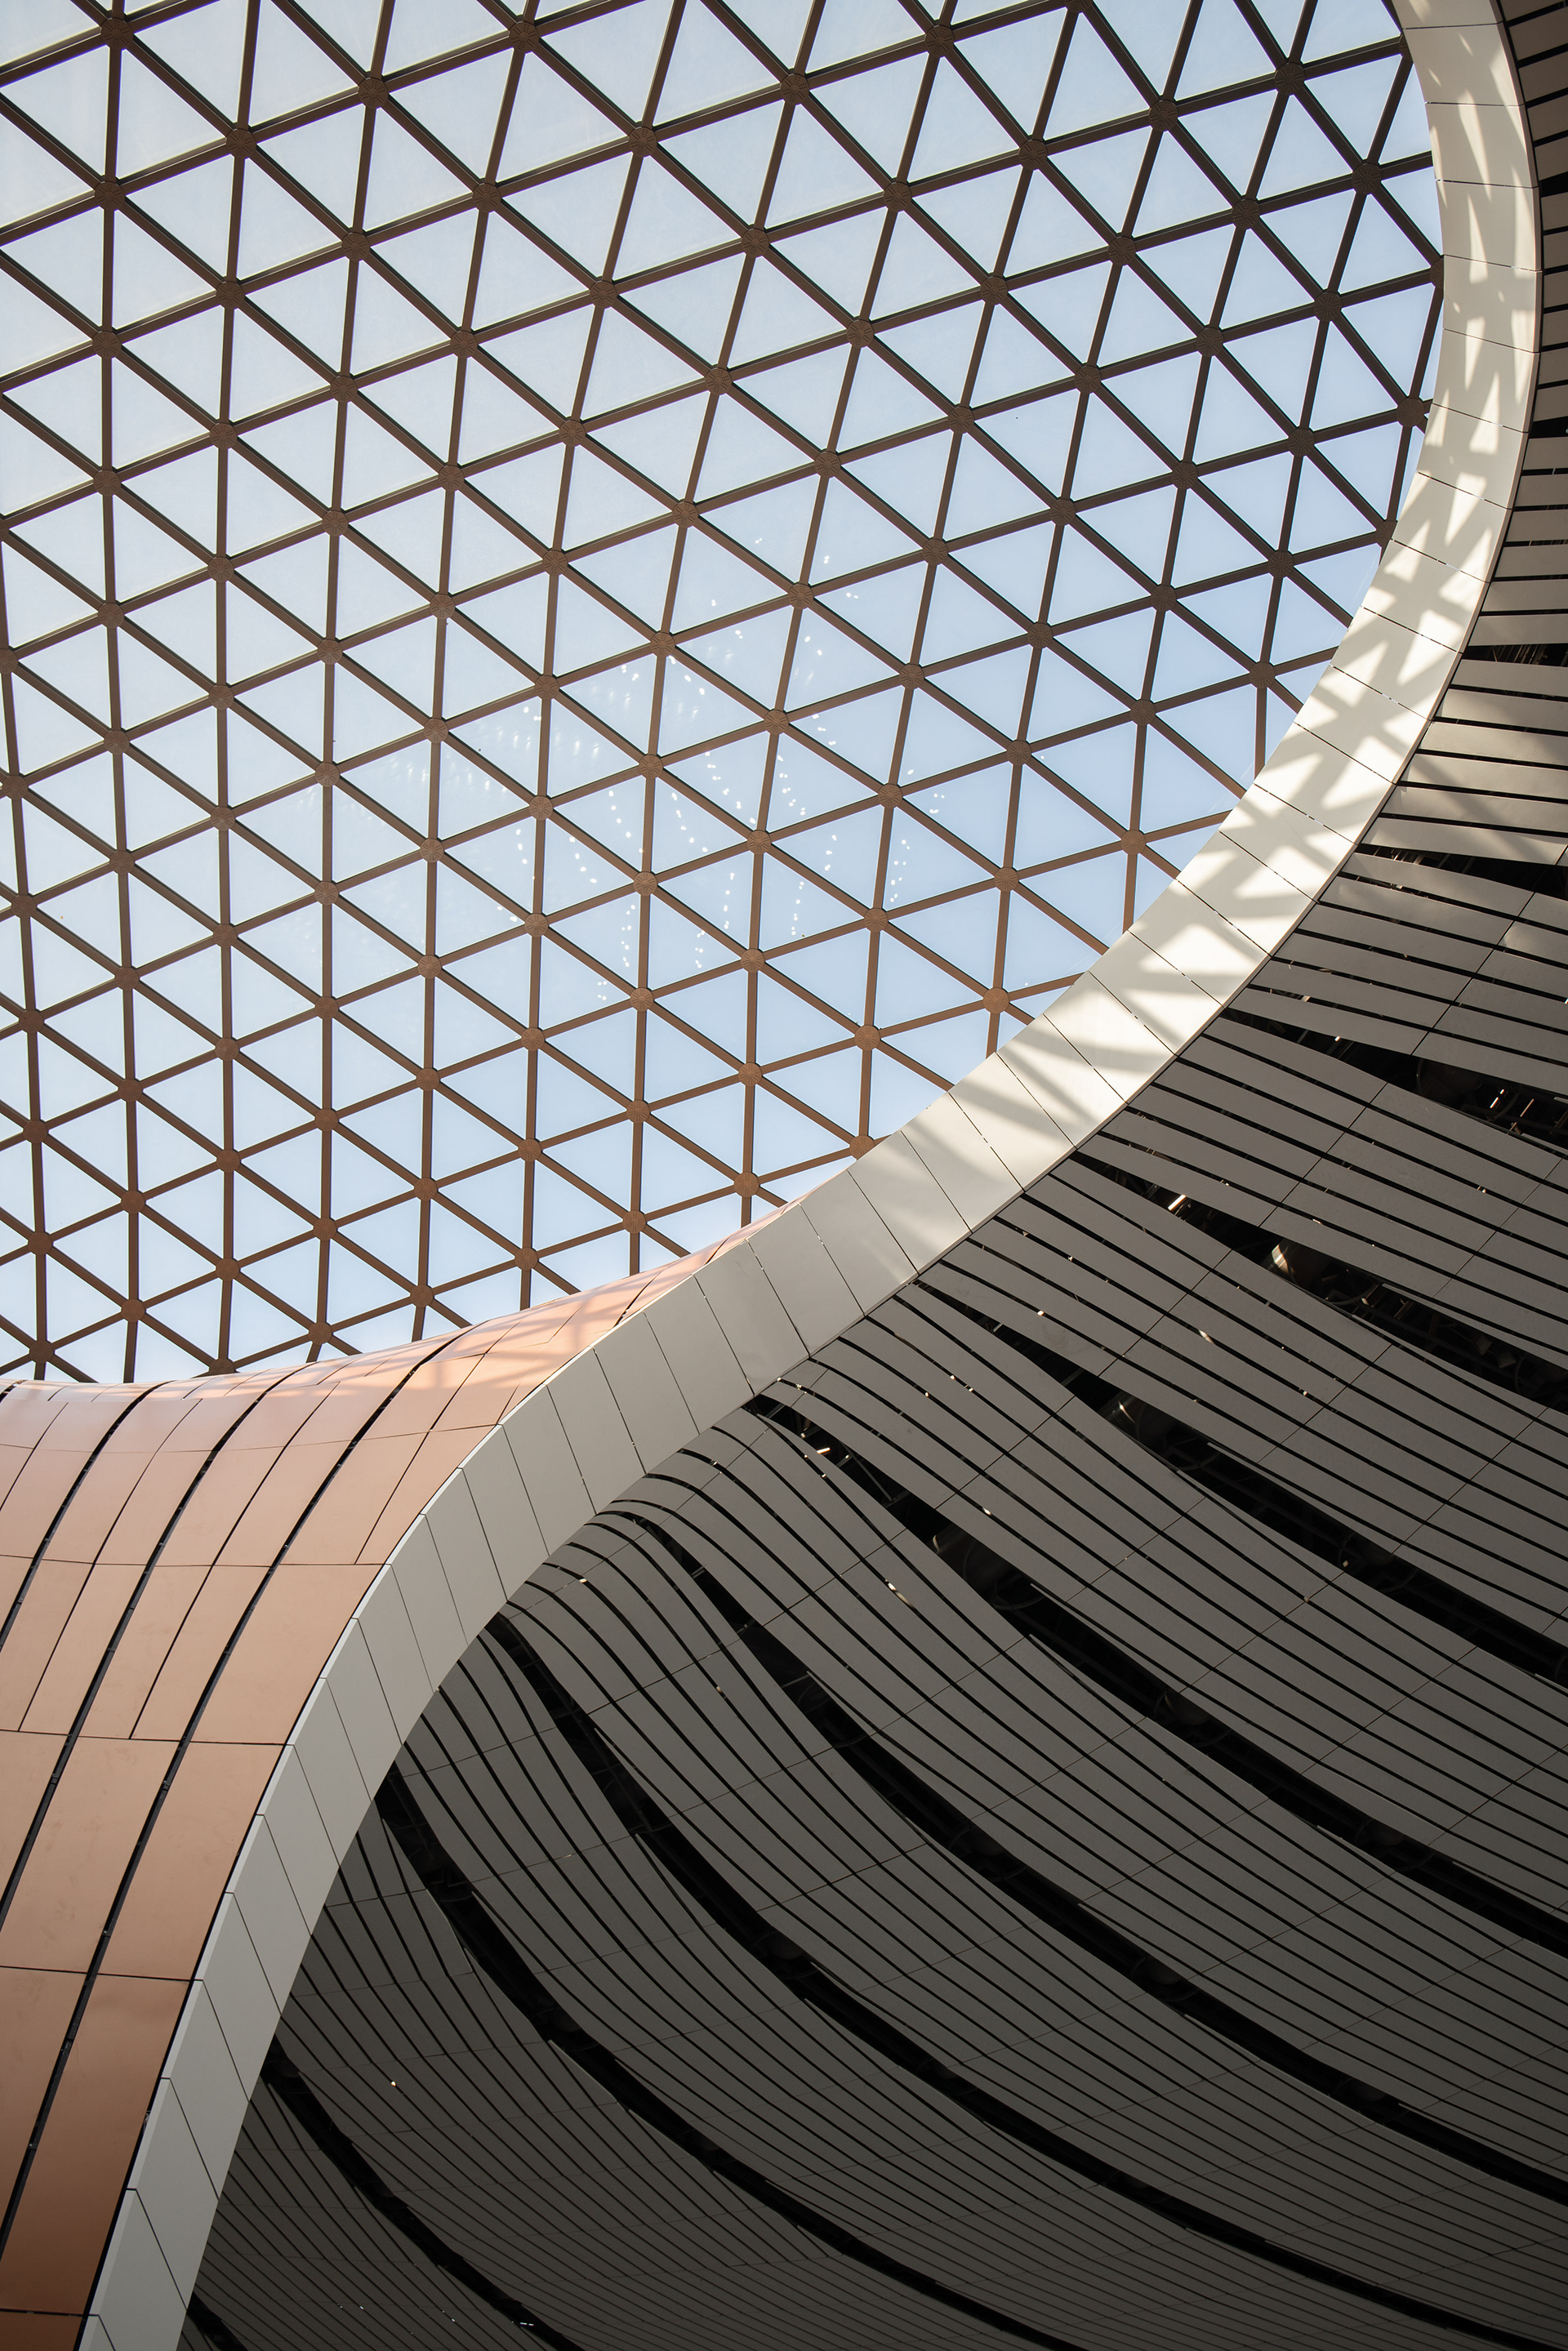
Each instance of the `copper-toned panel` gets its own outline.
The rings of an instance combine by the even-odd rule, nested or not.
[[[84,2309],[186,1987],[178,1981],[101,1976],[95,1984],[52,2105],[47,2127],[35,2156],[0,2265],[0,2308]]]
[[[311,1366],[308,1372],[290,1373],[256,1405],[244,1424],[246,1444],[283,1448],[298,1437],[313,1413],[319,1409],[335,1384],[329,1374],[340,1367]]]
[[[68,1433],[75,1442],[40,1445],[14,1481],[0,1511],[0,1538],[8,1552],[34,1555],[45,1540],[76,1481],[90,1458],[94,1436],[73,1426],[71,1415],[66,1415],[61,1434]]]
[[[0,1728],[19,1727],[35,1695],[58,1640],[91,1573],[90,1563],[48,1558],[37,1568],[17,1608],[16,1617],[0,1653]]]
[[[5,2312],[5,2351],[70,2351],[77,2339],[80,2324],[78,2314],[56,2315],[37,2313]]]
[[[251,1444],[249,1420],[224,1449],[195,1486],[160,1556],[172,1564],[208,1564],[218,1556],[235,1524],[277,1459],[278,1448]]]
[[[263,1741],[286,1740],[323,1665],[377,1572],[375,1564],[302,1565],[287,1561],[271,1575],[201,1720],[204,1740]]]
[[[343,1456],[343,1444],[311,1445],[300,1437],[282,1450],[252,1498],[224,1546],[223,1557],[239,1560],[252,1558],[275,1559],[282,1552],[319,1491]]]
[[[51,1554],[64,1558],[91,1561],[98,1557],[107,1537],[148,1463],[149,1454],[141,1449],[106,1447],[91,1464],[48,1542]]]
[[[188,1493],[202,1475],[204,1454],[192,1450],[172,1447],[149,1458],[141,1474],[108,1533],[99,1555],[104,1561],[131,1561],[141,1565],[152,1556]]]
[[[367,1533],[361,1557],[378,1564],[384,1562],[439,1489],[472,1451],[478,1433],[472,1429],[460,1427],[455,1430],[434,1432],[423,1441],[406,1472]]]
[[[15,1850],[24,1843],[61,1740],[30,1734],[45,1718],[65,1729],[113,1644],[106,1675],[45,1814],[0,1939],[0,2029],[35,2051],[29,2069],[12,2069],[15,2145],[26,2148],[81,1982],[178,1742],[195,1731],[146,1839],[80,2032],[44,2123],[0,2278],[0,2302],[83,2307],[180,2004],[269,1773],[326,1659],[393,1545],[489,1426],[591,1340],[689,1270],[694,1261],[427,1343],[352,1362],[145,1391],[49,1391],[2,1426],[48,1440],[23,1464],[0,1519],[19,1584],[91,1449],[130,1401],[134,1406],[93,1462],[25,1597],[0,1659],[0,1691],[30,1728],[0,1746],[0,1767],[11,1761],[3,1824]],[[54,1986],[60,2015],[27,1986]],[[158,1561],[126,1614],[144,1569]]]
[[[110,1648],[144,1570],[132,1561],[110,1565],[99,1563],[91,1572],[54,1649],[22,1723],[29,1729],[68,1731],[77,1718],[96,1671]]]
[[[138,1601],[82,1727],[89,1737],[129,1737],[134,1732],[139,1717],[209,1573],[200,1565],[172,1566],[160,1559]]]
[[[66,1763],[0,1933],[0,1967],[82,1969],[90,1966],[100,1934],[173,1749],[167,1742],[78,1740]]]
[[[8,1614],[23,1586],[33,1563],[33,1554],[0,1554],[0,1618]]]
[[[242,1564],[226,1563],[208,1570],[193,1602],[152,1685],[147,1702],[133,1729],[141,1737],[178,1739],[183,1734],[246,1610],[269,1571],[265,1562]]]
[[[193,1381],[171,1382],[142,1389],[132,1411],[110,1436],[104,1448],[106,1458],[123,1448],[149,1455],[174,1443],[181,1426],[189,1416],[199,1387]]]
[[[104,1967],[120,1974],[188,1978],[194,1969],[234,1860],[281,1750],[277,1746],[246,1746],[193,1741],[183,1758],[152,1828],[110,1944]]]
[[[359,1558],[385,1502],[417,1455],[422,1440],[420,1434],[382,1435],[379,1421],[373,1432],[362,1438],[345,1459],[300,1526],[288,1551],[291,1561],[329,1562]]]
[[[347,1367],[341,1379],[321,1397],[303,1435],[309,1443],[344,1445],[358,1437],[374,1416],[378,1430],[384,1416],[382,1408],[402,1391],[405,1383],[426,1375],[418,1350],[397,1350],[395,1361],[383,1364],[381,1358],[371,1359],[369,1365]]]
[[[7,1433],[11,1441],[27,1442],[42,1452],[90,1453],[145,1391],[125,1384],[83,1389],[72,1386],[40,1389],[40,1400],[63,1397],[62,1405],[51,1410],[47,1401],[38,1402],[37,1426],[27,1422],[20,1437],[7,1423]]]
[[[283,1374],[274,1371],[206,1379],[192,1395],[190,1408],[161,1451],[206,1455],[255,1411],[260,1400]]]
[[[84,1980],[78,1973],[8,1970],[0,1980],[0,2209],[8,2202],[31,2131]]]
[[[64,1741],[59,1736],[12,1730],[0,1731],[0,1886],[8,1881]]]
[[[62,1384],[17,1383],[0,1395],[0,1445],[28,1452],[38,1444],[51,1422],[63,1408],[67,1398],[81,1392]]]
[[[32,1447],[16,1443],[0,1444],[0,1501],[7,1495],[30,1458]]]

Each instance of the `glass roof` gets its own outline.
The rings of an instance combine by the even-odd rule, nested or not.
[[[58,1376],[154,1376],[431,1333],[681,1253],[800,1190],[904,1118],[1049,1000],[1191,854],[1284,726],[1371,576],[1422,429],[1439,298],[1436,207],[1425,116],[1403,40],[1373,1],[630,0],[551,11],[491,0],[193,0],[139,7],[28,0],[0,14],[0,394],[8,819],[0,938],[0,1311],[11,1364]]]

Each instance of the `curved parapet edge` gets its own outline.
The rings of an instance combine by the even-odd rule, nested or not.
[[[1435,399],[1410,491],[1384,559],[1336,654],[1260,775],[1213,838],[1146,912],[1054,1005],[950,1092],[860,1160],[602,1331],[483,1436],[415,1520],[351,1614],[267,1783],[183,2006],[80,2339],[94,2351],[172,2351],[259,2069],[327,1894],[383,1776],[431,1698],[489,1618],[556,1547],[651,1468],[863,1314],[1070,1153],[1175,1057],[1256,974],[1353,852],[1431,718],[1477,618],[1515,495],[1535,384],[1540,309],[1539,225],[1528,131],[1508,48],[1492,9],[1473,0],[1397,0],[1430,116],[1444,235],[1446,301]],[[509,1535],[498,1561],[486,1529]]]

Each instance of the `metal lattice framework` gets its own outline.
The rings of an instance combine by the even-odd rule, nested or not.
[[[789,1194],[908,1114],[1060,988],[1179,865],[1255,768],[1355,603],[1399,505],[1436,334],[1438,267],[1426,123],[1403,43],[1365,0],[1114,0],[985,9],[969,0],[643,0],[547,12],[470,0],[207,0],[112,10],[37,0],[9,16],[0,86],[0,408],[12,909],[0,925],[5,1144],[0,1306],[15,1364],[95,1377],[151,1376],[433,1332],[684,1250]]]

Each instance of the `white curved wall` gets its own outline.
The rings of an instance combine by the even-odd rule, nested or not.
[[[1053,1007],[907,1126],[611,1332],[528,1397],[449,1480],[379,1576],[327,1664],[267,1792],[209,1937],[148,2121],[82,2339],[89,2351],[172,2351],[253,2086],[322,1904],[383,1775],[421,1712],[486,1622],[555,1547],[637,1477],[858,1318],[1066,1155],[1174,1056],[1251,977],[1351,853],[1434,711],[1479,607],[1515,491],[1535,377],[1541,284],[1530,145],[1508,51],[1491,7],[1471,0],[1398,0],[1429,111],[1444,232],[1445,314],[1435,402],[1411,489],[1388,549],[1333,663],[1253,786],[1180,877]]]

